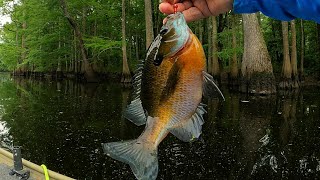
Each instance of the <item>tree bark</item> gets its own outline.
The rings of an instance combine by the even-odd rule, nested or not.
[[[212,17],[212,58],[211,62],[212,60],[211,66],[212,64],[212,73],[213,77],[219,81],[220,81],[220,66],[218,58],[218,42],[217,21],[216,17]]]
[[[288,31],[288,22],[282,21],[282,26],[283,44],[283,60],[282,75],[281,82],[280,80],[279,87],[282,89],[291,89],[292,87],[292,79],[291,81],[292,75],[292,68],[290,60],[289,48]]]
[[[85,78],[87,82],[97,82],[97,77],[88,59],[87,54],[87,49],[85,48],[82,34],[76,22],[73,18],[69,13],[65,0],[60,0],[60,2],[64,15],[65,16],[72,27],[74,29],[75,33],[77,39],[81,54],[84,65],[84,71]]]
[[[299,88],[299,81],[297,65],[297,54],[296,31],[295,20],[292,20],[291,23],[291,56],[292,74],[293,82],[292,87],[295,88]]]
[[[26,56],[26,37],[25,33],[27,28],[26,15],[26,10],[23,10],[23,20],[22,27],[21,44],[21,48],[22,50],[20,63],[21,61],[22,65],[20,65],[19,70],[19,74],[25,76],[26,74],[27,68],[27,64],[23,64],[24,60],[25,62]],[[22,1],[22,4],[24,4],[24,1]]]
[[[317,42],[318,45],[318,49],[320,53],[320,24],[317,24],[317,30],[318,40],[318,44]]]
[[[136,35],[135,38],[135,48],[136,60],[139,60],[140,59],[139,54],[139,44],[138,35]]]
[[[122,0],[122,43],[123,61],[123,69],[121,81],[123,83],[130,83],[131,81],[131,76],[127,60],[126,39],[126,12],[125,14],[126,6],[126,0]]]
[[[300,26],[301,30],[301,44],[300,59],[300,80],[303,81],[304,79],[304,61],[305,47],[305,43],[304,28],[303,21],[301,18],[300,22],[301,28]]]
[[[198,25],[198,29],[199,35],[198,34],[199,40],[201,43],[202,45],[203,41],[203,20],[199,20],[197,24]]]
[[[258,19],[259,25],[260,27],[261,25],[261,13],[259,12],[256,13]]]
[[[57,70],[56,71],[57,75],[60,73],[62,73],[61,59],[59,55],[58,59]],[[59,32],[59,37],[58,48],[60,51],[61,47],[61,43],[60,34]]]
[[[21,57],[21,62],[25,61],[26,55],[26,41],[25,32],[26,28],[27,24],[26,26],[26,21],[24,21],[22,25],[22,28],[23,32],[21,38],[21,47],[23,51]]]
[[[154,38],[153,26],[152,13],[152,4],[151,0],[145,0],[145,14],[146,30],[146,49],[148,49]]]
[[[61,78],[62,76],[62,69],[61,58],[59,54],[58,60],[56,72],[56,76],[57,78]],[[59,25],[58,29],[59,31],[58,40],[59,38],[58,45],[58,49],[61,50],[61,41],[60,26],[60,17],[58,21],[58,27]]]
[[[212,54],[212,22],[211,24],[212,20],[212,17],[209,17],[207,22],[208,42],[208,49],[207,53],[208,51],[207,58],[207,72],[210,74],[212,74],[212,60],[211,62]]]
[[[237,53],[236,50],[237,46],[236,35],[236,27],[235,23],[236,19],[236,15],[232,15],[232,42],[233,54],[230,67],[230,76],[229,85],[236,86],[238,85],[238,76],[239,72],[238,67]]]
[[[320,24],[317,24],[317,31],[318,41],[317,45],[318,43],[318,51],[319,53],[317,54],[320,54]],[[320,71],[318,74],[320,80]]]
[[[86,7],[83,7],[82,10],[82,34],[85,35],[86,33],[86,17],[87,11]]]
[[[18,25],[16,24],[15,39],[16,48],[18,49],[19,47],[19,42],[18,44],[19,38],[18,29]],[[18,71],[17,67],[16,69],[15,67],[13,72],[15,76],[16,74],[17,76]],[[17,56],[17,65],[16,68],[20,63],[20,58],[21,57]]]
[[[240,92],[247,92],[253,94],[272,94],[276,92],[275,79],[273,73],[273,68],[271,63],[271,59],[268,52],[258,21],[256,14],[243,14],[244,41],[244,51],[242,64],[241,69],[241,81]]]

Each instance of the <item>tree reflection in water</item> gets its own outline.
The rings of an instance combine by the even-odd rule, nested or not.
[[[275,96],[261,97],[250,96],[234,93],[229,93],[227,89],[222,89],[226,98],[225,102],[215,99],[204,99],[208,112],[205,117],[205,122],[200,140],[190,143],[183,143],[170,134],[159,146],[159,174],[158,179],[255,179],[263,177],[270,179],[314,179],[319,178],[320,168],[320,156],[319,152],[320,144],[320,92],[315,88],[309,88],[297,93],[282,93]],[[104,155],[101,148],[101,143],[137,138],[144,127],[137,127],[122,117],[122,113],[130,96],[130,89],[122,87],[117,83],[83,84],[72,81],[63,81],[55,82],[48,80],[38,81],[18,78],[13,81],[8,77],[0,77],[0,104],[2,115],[0,129],[1,146],[21,145],[24,157],[38,164],[44,163],[51,169],[78,179],[132,179],[133,176],[129,167]]]

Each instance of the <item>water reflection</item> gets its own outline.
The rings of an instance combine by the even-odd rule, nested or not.
[[[249,97],[239,94],[230,93],[224,88],[226,102],[222,102],[216,99],[206,100],[208,113],[205,117],[206,121],[203,127],[203,133],[200,140],[192,143],[184,143],[170,135],[159,145],[159,172],[158,179],[255,179],[263,177],[270,179],[299,179],[304,178],[313,179],[320,178],[320,123],[319,119],[320,93],[316,88],[309,88],[295,94],[281,94],[271,97]],[[13,79],[0,77],[0,106],[4,113],[0,122],[0,134],[1,142],[10,146],[14,145],[23,145],[23,153],[26,158],[39,164],[44,163],[51,169],[78,179],[134,179],[129,166],[102,155],[101,143],[137,138],[144,127],[137,127],[122,117],[122,112],[130,95],[130,90],[114,83],[94,84],[81,84],[71,81],[52,82],[48,80],[36,81],[25,79]]]
[[[13,149],[13,139],[11,135],[9,133],[10,128],[8,126],[6,122],[0,121],[0,147],[10,150]]]
[[[6,114],[6,110],[4,104],[0,103],[0,147],[4,148],[9,150],[13,148],[13,139],[9,132],[10,131],[10,127],[9,127],[7,122],[2,120],[2,117]],[[6,75],[0,75],[0,83],[4,83],[8,81],[9,77],[9,76],[5,74]],[[11,99],[11,97],[2,97],[1,99],[0,97],[0,102],[4,102],[12,100]]]

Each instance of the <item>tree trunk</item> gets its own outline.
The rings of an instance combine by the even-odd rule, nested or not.
[[[24,19],[22,24],[22,28],[21,43],[21,47],[22,51],[21,56],[21,60],[20,62],[24,65],[20,65],[20,75],[26,75],[27,68],[27,64],[23,64],[24,60],[25,62],[26,56],[26,36],[25,34],[27,26],[26,17],[26,13],[24,9],[23,14],[23,19]],[[21,2],[24,3],[24,1]]]
[[[211,63],[212,67],[212,74],[215,79],[219,81],[220,81],[220,66],[218,58],[218,39],[217,26],[217,22],[216,17],[212,17],[212,58]]]
[[[212,20],[213,17],[209,17],[207,23],[208,39],[208,48],[207,63],[207,72],[210,74],[212,74],[212,22],[211,24]]]
[[[16,24],[15,39],[16,48],[18,49],[19,47],[19,42],[18,44],[19,38],[18,27],[17,23],[14,24]],[[21,57],[17,56],[17,66],[14,66],[17,67],[20,63],[20,58]],[[18,70],[19,69],[15,68],[13,72],[15,76],[16,74],[17,76],[18,71]]]
[[[236,50],[237,46],[236,35],[236,24],[235,26],[236,15],[232,15],[232,42],[233,54],[230,67],[230,74],[229,85],[234,86],[235,86],[239,85],[238,80],[238,76],[239,72],[238,67],[237,53]]]
[[[203,41],[203,20],[199,20],[198,23],[198,28],[199,36],[198,34],[199,40],[201,43],[202,45]]]
[[[288,31],[288,22],[282,21],[282,26],[283,44],[283,60],[282,75],[281,80],[279,84],[279,87],[282,89],[291,89],[292,87],[292,68],[290,60],[289,48]]]
[[[295,20],[292,20],[291,23],[291,41],[292,39],[291,48],[291,56],[292,74],[292,78],[293,82],[292,87],[295,88],[299,88],[299,81],[297,65],[297,53],[296,36],[296,31]]]
[[[301,44],[300,59],[300,79],[302,83],[304,80],[304,61],[305,47],[305,43],[304,28],[303,21],[301,18],[300,22],[301,28]]]
[[[317,29],[318,43],[317,42],[318,46],[318,54],[320,57],[320,24],[317,24]],[[320,72],[318,72],[318,76],[320,80]]]
[[[56,72],[57,77],[60,77],[61,73],[62,75],[62,70],[61,59],[59,55],[58,60],[58,62]],[[61,47],[61,43],[60,34],[59,32],[59,37],[58,48],[60,51]]]
[[[126,6],[126,0],[122,0],[122,43],[123,61],[123,69],[121,82],[124,83],[130,83],[131,81],[131,76],[127,60],[126,43],[126,12],[125,14]]]
[[[87,50],[84,45],[83,38],[82,34],[76,22],[70,14],[69,14],[66,2],[64,1],[66,0],[60,0],[60,3],[63,10],[64,15],[67,19],[74,30],[77,39],[81,54],[84,65],[84,71],[85,78],[87,82],[97,82],[97,80],[98,80],[96,75],[92,68],[87,56]]]
[[[272,94],[276,92],[275,79],[273,73],[273,68],[271,63],[271,59],[268,52],[258,21],[256,14],[243,14],[244,41],[244,51],[242,64],[241,69],[242,80],[240,90],[242,92],[247,92],[253,94]]]
[[[154,38],[153,26],[152,15],[152,4],[151,0],[145,0],[145,14],[146,30],[146,49],[148,49]]]
[[[62,69],[61,58],[59,54],[58,60],[56,72],[56,76],[57,78],[61,78],[62,76]],[[59,35],[58,40],[59,38],[58,45],[58,49],[60,52],[61,48],[61,41],[60,26],[60,17],[58,21],[58,27],[59,25],[58,29],[59,33],[58,37]]]
[[[73,34],[74,48],[74,52],[73,50],[74,54],[73,69],[75,74],[78,73],[77,68],[78,60],[77,45],[76,34],[74,30],[73,29]]]
[[[135,48],[136,60],[137,60],[141,59],[139,57],[139,44],[138,35],[136,35],[135,38]]]
[[[258,19],[259,25],[260,27],[261,25],[261,13],[259,12],[256,13]]]
[[[318,40],[318,44],[317,42],[318,45],[318,49],[320,53],[320,24],[317,24],[317,30]]]
[[[82,10],[82,34],[85,35],[86,33],[86,17],[87,11],[86,7],[83,7]]]

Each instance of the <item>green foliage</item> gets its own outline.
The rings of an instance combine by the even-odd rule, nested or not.
[[[218,40],[221,45],[224,48],[217,52],[218,56],[218,57],[221,61],[226,62],[223,64],[229,64],[229,61],[232,57],[234,52],[236,52],[237,56],[237,57],[241,57],[241,56],[243,52],[243,47],[238,45],[244,44],[243,43],[243,38],[240,38],[244,35],[243,34],[241,30],[242,28],[241,24],[237,24],[234,28],[235,28],[236,34],[237,43],[237,47],[235,48],[232,47],[232,27],[229,28],[225,30],[220,33],[218,33]]]
[[[87,48],[89,50],[95,54],[97,55],[98,60],[100,60],[100,54],[103,53],[112,49],[116,49],[121,50],[121,41],[106,40],[106,39],[99,37],[92,37],[88,38],[85,38],[85,45]]]
[[[12,70],[25,65],[33,67],[32,71],[54,71],[60,62],[65,71],[69,71],[72,66],[75,71],[75,62],[81,62],[81,54],[76,37],[60,6],[59,0],[43,0],[40,2],[37,0],[25,0],[8,8],[8,3],[13,4],[12,0],[1,0],[0,6],[7,9],[6,13],[12,16],[12,23],[5,25],[1,33],[0,60],[6,69]],[[83,33],[85,45],[88,51],[89,60],[93,63],[98,62],[104,66],[98,70],[104,72],[111,67],[113,69],[117,69],[113,65],[121,67],[121,17],[121,3],[117,1],[113,1],[109,0],[105,1],[95,0],[83,1],[69,0],[67,4],[70,15],[73,17]],[[132,37],[137,36],[143,46],[144,36],[140,33],[144,28],[144,23],[139,16],[143,14],[143,4],[139,1],[131,1],[130,6],[133,10],[128,11],[128,17],[130,26],[135,26],[129,29],[128,44],[137,44]],[[129,51],[132,53],[131,58],[135,57],[135,51]],[[22,28],[25,22],[26,28]],[[77,71],[80,71],[78,67]]]
[[[315,73],[320,71],[320,46],[320,37],[318,37],[317,32],[317,24],[312,22],[307,21],[306,20],[304,24],[305,30],[305,35],[306,33],[305,40],[305,45],[306,43],[305,50],[305,63],[306,73],[311,74]],[[319,34],[320,36],[320,32],[318,32]]]
[[[0,70],[13,70],[23,66],[27,67],[33,71],[54,71],[61,65],[62,70],[66,72],[81,72],[81,54],[78,41],[74,32],[63,12],[60,6],[60,0],[22,0],[18,1],[10,0],[0,0],[0,7],[3,15],[10,15],[12,22],[3,26],[0,32]],[[83,35],[88,57],[91,63],[96,65],[95,70],[102,73],[113,72],[121,72],[122,67],[121,34],[121,2],[110,0],[89,0],[85,1],[71,0],[67,0],[67,5],[69,13],[75,20]],[[211,28],[208,24],[208,20],[202,20],[188,24],[198,37],[202,37],[202,43],[207,55],[216,53],[220,60],[222,67],[228,67],[235,51],[240,62],[243,51],[243,39],[242,20],[240,15],[235,15],[235,27],[232,27],[232,14],[228,13],[217,17],[218,29],[218,52],[208,53],[211,45],[209,41]],[[126,2],[127,35],[126,35],[128,62],[133,71],[139,59],[145,58],[145,24],[144,1],[131,0]],[[261,14],[260,19],[261,27],[275,71],[280,73],[282,65],[282,42],[281,25],[280,21],[274,20]],[[320,70],[319,59],[320,54],[319,49],[319,37],[317,37],[317,27],[315,23],[305,21],[305,64],[306,72],[312,73]],[[153,15],[154,31],[155,35],[159,32],[164,15],[158,11],[158,1],[153,1]],[[300,50],[301,32],[298,20],[297,23],[297,39],[298,59],[300,59]],[[237,43],[236,49],[232,47],[232,28],[235,28]]]

